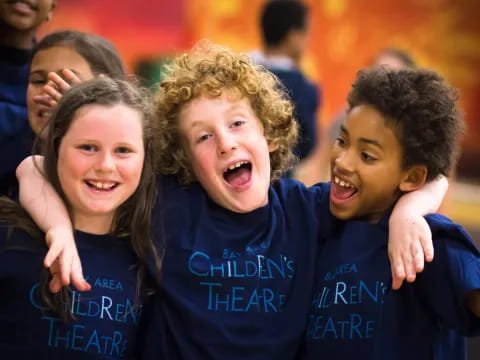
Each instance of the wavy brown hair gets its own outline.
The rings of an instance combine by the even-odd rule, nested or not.
[[[262,123],[267,143],[277,145],[278,149],[270,153],[271,167],[271,180],[278,179],[292,164],[294,157],[291,149],[297,138],[297,124],[292,114],[292,105],[277,78],[262,66],[254,65],[246,55],[237,54],[228,49],[213,44],[207,41],[202,41],[193,48],[191,52],[177,57],[167,69],[164,80],[160,85],[156,97],[156,108],[159,125],[159,151],[160,155],[159,170],[161,174],[175,174],[182,183],[189,183],[196,179],[187,155],[182,146],[178,125],[178,119],[182,106],[201,96],[216,97],[220,96],[224,90],[234,90],[239,92],[240,96],[248,99],[253,110]]]
[[[152,254],[154,258],[158,275],[160,274],[161,265],[160,256],[152,241],[151,234],[151,215],[156,197],[156,167],[157,162],[154,141],[154,114],[152,101],[147,91],[139,87],[131,81],[121,80],[114,80],[107,77],[99,77],[79,84],[73,87],[63,96],[51,116],[50,120],[44,130],[44,135],[41,142],[37,141],[35,146],[40,154],[44,155],[43,169],[39,167],[40,171],[68,206],[69,201],[60,185],[57,169],[59,150],[62,139],[68,131],[80,108],[93,104],[98,105],[111,106],[122,104],[139,112],[142,116],[143,136],[145,155],[141,178],[138,186],[134,193],[116,210],[110,233],[120,239],[129,240],[138,260],[137,283],[137,294],[138,296],[146,272],[147,260]],[[38,228],[32,220],[20,206],[5,199],[0,199],[0,219],[15,227],[26,231],[31,235],[38,238],[42,246],[45,240]],[[48,307],[55,309],[62,317],[64,308],[71,309],[63,306],[68,301],[68,292],[64,288],[62,298],[52,296],[48,291],[48,278],[42,277],[40,288],[42,298]]]

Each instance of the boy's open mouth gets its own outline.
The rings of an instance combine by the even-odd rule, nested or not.
[[[331,190],[334,194],[336,198],[341,200],[345,200],[353,196],[358,191],[356,187],[350,183],[346,181],[342,180],[336,176],[333,177],[333,182]]]
[[[241,160],[232,164],[224,171],[223,176],[227,183],[234,187],[238,187],[243,185],[249,182],[251,177],[251,172],[252,166],[250,162]]]

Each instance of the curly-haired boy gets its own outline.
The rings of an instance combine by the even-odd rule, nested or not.
[[[454,163],[457,152],[457,143],[463,124],[455,105],[456,93],[436,73],[425,70],[401,70],[397,72],[380,67],[360,71],[348,98],[349,110],[333,149],[331,160],[332,179],[330,206],[332,214],[339,219],[324,243],[316,272],[317,277],[306,336],[304,359],[332,358],[339,359],[465,359],[465,336],[480,332],[480,253],[465,230],[445,217],[435,214],[426,217],[432,231],[436,259],[425,267],[414,284],[407,284],[398,291],[389,290],[390,269],[387,259],[388,220],[393,206],[402,194],[417,189],[440,174],[447,175]]]

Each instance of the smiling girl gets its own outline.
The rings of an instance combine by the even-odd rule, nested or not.
[[[83,295],[65,288],[60,296],[52,296],[47,289],[49,280],[42,268],[42,261],[47,250],[42,233],[20,206],[6,198],[0,198],[0,286],[9,290],[9,296],[0,297],[0,353],[7,358],[65,359],[96,358],[122,359],[129,357],[134,348],[135,336],[142,307],[144,288],[145,258],[156,252],[150,240],[150,216],[155,196],[154,156],[152,149],[152,108],[147,94],[130,83],[105,77],[88,81],[74,87],[62,99],[52,115],[40,153],[44,155],[44,176],[55,188],[64,200],[75,228],[75,237],[82,259],[89,264],[87,277],[92,285],[91,291]]]

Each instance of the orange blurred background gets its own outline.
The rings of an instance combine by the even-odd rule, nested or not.
[[[377,51],[384,47],[399,47],[410,52],[421,66],[431,68],[439,72],[461,91],[461,106],[465,113],[468,129],[464,142],[464,150],[458,175],[480,180],[480,105],[480,22],[476,19],[480,13],[480,2],[468,0],[410,0],[396,1],[374,0],[367,1],[349,0],[304,0],[311,10],[311,33],[308,50],[304,57],[302,67],[323,88],[323,104],[320,120],[323,126],[327,125],[338,110],[342,108],[346,95],[358,69],[368,64]],[[53,20],[42,29],[40,36],[53,30],[68,28],[93,32],[108,38],[116,45],[132,72],[138,62],[159,57],[172,55],[190,48],[199,39],[206,38],[240,51],[246,51],[260,47],[260,36],[258,26],[258,13],[266,0],[58,0]]]

